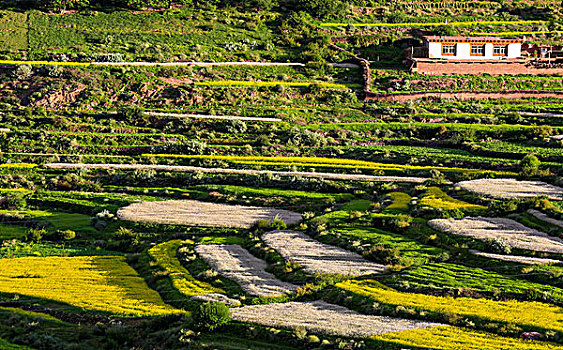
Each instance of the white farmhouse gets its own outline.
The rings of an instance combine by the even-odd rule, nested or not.
[[[522,39],[490,37],[468,37],[446,36],[426,36],[422,39],[427,52],[427,58],[456,59],[459,60],[477,60],[481,59],[490,60],[512,59],[521,57],[521,53]]]

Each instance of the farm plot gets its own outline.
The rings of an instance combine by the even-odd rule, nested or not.
[[[463,189],[472,192],[489,197],[501,199],[516,199],[546,196],[551,199],[558,200],[563,200],[563,188],[545,183],[540,181],[522,181],[514,179],[505,178],[503,179],[480,179],[460,182],[456,185]]]
[[[180,246],[185,243],[194,243],[190,241],[173,240],[159,244],[149,249],[148,253],[154,261],[156,265],[165,270],[171,280],[174,287],[183,294],[189,296],[194,296],[215,293],[224,293],[223,290],[216,288],[205,282],[195,279],[186,268],[181,265],[180,261],[176,258],[176,254]]]
[[[387,268],[383,265],[367,261],[357,254],[340,248],[321,243],[300,232],[294,231],[273,231],[266,234],[262,237],[266,244],[278,251],[285,259],[290,260],[303,266],[304,271],[313,274],[319,273],[326,274],[335,274],[353,276],[381,273]]]
[[[344,307],[327,303],[322,301],[296,302],[262,305],[255,305],[232,309],[233,319],[243,322],[254,323],[266,326],[274,327],[295,328],[300,326],[311,332],[351,337],[368,337],[385,333],[396,332],[413,329],[427,328],[441,326],[441,324],[381,316],[371,316],[359,314]]]
[[[393,306],[399,305],[410,308],[447,314],[449,313],[466,317],[471,317],[494,322],[512,323],[517,325],[561,332],[563,328],[563,308],[538,302],[510,300],[502,301],[494,301],[483,298],[453,297],[445,297],[397,291],[372,280],[350,280],[338,283],[335,286],[356,295],[365,297],[373,301]]]
[[[239,284],[245,292],[253,296],[274,297],[289,293],[296,291],[298,286],[278,280],[274,275],[265,271],[267,264],[266,262],[253,256],[245,249],[238,245],[197,245],[194,250],[215,270],[227,278],[232,280]]]
[[[263,220],[271,221],[277,217],[288,224],[295,224],[301,220],[301,214],[285,210],[267,208],[210,203],[191,200],[172,200],[168,201],[148,202],[135,203],[120,209],[117,213],[119,219],[140,222],[148,222],[164,224],[215,227],[227,227],[248,228],[258,221]]]
[[[480,256],[492,259],[518,263],[524,264],[535,265],[556,264],[561,263],[561,261],[553,259],[527,257],[523,256],[507,255],[488,253],[475,250],[470,250],[471,253]]]
[[[540,220],[559,227],[563,228],[563,221],[556,219],[552,218],[541,212],[537,210],[531,209],[530,208],[527,212],[536,218]]]
[[[48,299],[85,309],[113,313],[125,316],[144,316],[169,314],[182,312],[164,304],[157,292],[149,288],[133,269],[125,262],[125,258],[112,256],[106,257],[31,257],[11,259],[2,259],[0,266],[0,292],[19,294],[34,298]]]
[[[428,221],[429,226],[437,230],[451,234],[464,236],[482,240],[497,238],[505,240],[507,244],[514,248],[525,249],[535,251],[558,253],[563,253],[563,239],[552,237],[543,232],[532,229],[521,224],[513,220],[505,218],[494,218],[474,217],[476,218],[452,219],[435,219]]]

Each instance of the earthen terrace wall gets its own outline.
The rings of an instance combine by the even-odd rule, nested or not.
[[[394,101],[403,102],[417,100],[425,98],[439,98],[459,100],[467,100],[498,99],[510,99],[533,98],[556,98],[563,99],[563,91],[537,90],[508,90],[506,91],[430,91],[418,92],[396,93],[368,93],[365,99],[367,101]]]

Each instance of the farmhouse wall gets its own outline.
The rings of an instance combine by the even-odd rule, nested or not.
[[[530,74],[534,75],[545,74],[563,74],[563,67],[559,66],[551,67],[547,66],[544,68],[536,68],[526,61],[471,61],[471,62],[456,60],[457,61],[445,60],[416,60],[415,71],[421,74],[432,75],[480,75],[484,74],[497,75],[509,75]]]
[[[522,45],[519,43],[512,43],[507,46],[507,58],[517,58],[522,56]]]

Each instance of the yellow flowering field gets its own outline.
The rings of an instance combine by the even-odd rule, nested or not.
[[[193,243],[192,241],[172,240],[155,246],[149,250],[149,254],[154,260],[158,266],[166,270],[172,281],[173,286],[186,296],[192,296],[213,293],[226,293],[222,290],[214,287],[208,283],[197,280],[191,275],[189,271],[184,268],[176,257],[177,250],[182,244],[189,243]]]
[[[314,157],[278,157],[256,156],[229,156],[207,155],[191,155],[169,154],[144,154],[141,156],[150,157],[179,158],[196,159],[207,159],[228,161],[237,164],[273,165],[290,166],[330,167],[336,168],[384,170],[401,171],[408,169],[417,170],[425,170],[436,169],[443,172],[488,173],[499,175],[515,175],[515,173],[500,171],[459,168],[453,167],[429,166],[423,166],[396,164],[381,163],[366,161],[349,159]]]
[[[124,316],[144,316],[170,314],[183,312],[164,303],[157,292],[149,288],[135,270],[126,263],[124,257],[110,256],[90,256],[86,257],[30,257],[11,259],[2,259],[0,265],[0,292],[18,294],[33,298],[48,299],[85,309],[112,313]]]
[[[465,316],[477,317],[495,322],[506,322],[524,326],[536,327],[548,330],[563,331],[563,309],[557,306],[536,302],[510,300],[506,301],[495,301],[484,299],[441,297],[422,294],[400,292],[382,285],[376,281],[370,280],[355,281],[351,280],[336,284],[337,287],[353,293],[371,298],[378,302],[394,305],[399,305],[420,310],[425,310],[443,313],[450,313]]]
[[[32,163],[3,163],[5,164],[0,164],[0,168],[12,168],[29,169],[37,167],[39,165]]]
[[[420,205],[425,206],[447,210],[461,209],[470,210],[486,210],[487,207],[480,205],[472,204],[453,198],[439,188],[437,187],[429,187],[422,197],[419,202]]]
[[[537,24],[545,23],[544,21],[536,20],[519,20],[515,21],[476,21],[454,22],[448,22],[447,25],[454,26],[466,26],[473,27],[471,26],[494,25]],[[416,22],[394,23],[379,22],[377,23],[352,23],[353,26],[360,27],[364,26],[381,27],[420,27],[439,26],[447,24],[442,22]],[[346,26],[350,23],[331,23],[327,22],[319,24],[322,27],[333,27]]]
[[[484,332],[447,326],[422,329],[413,329],[400,332],[383,334],[373,338],[375,339],[398,344],[407,347],[427,347],[433,349],[462,350],[527,350],[560,349],[561,346],[551,343],[539,341],[529,341],[501,336]]]

